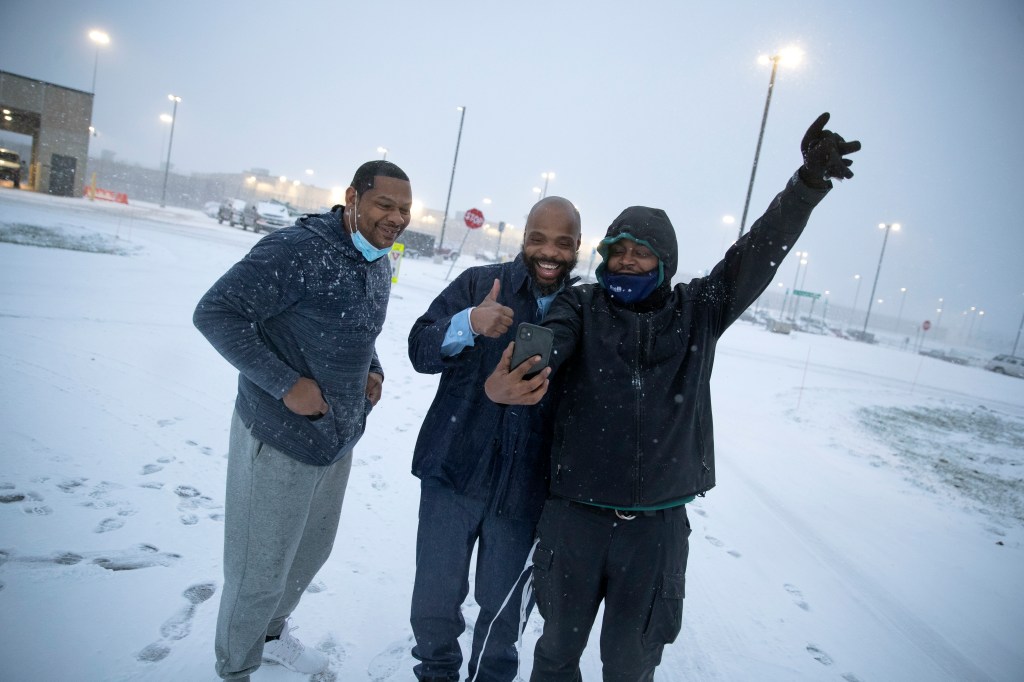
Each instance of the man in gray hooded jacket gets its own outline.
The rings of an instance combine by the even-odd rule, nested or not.
[[[217,673],[224,679],[247,679],[264,659],[300,672],[317,673],[327,665],[322,654],[305,646],[291,634],[288,617],[332,549],[352,460],[352,450],[364,431],[368,414],[381,396],[383,373],[374,345],[383,325],[390,291],[391,269],[387,253],[409,222],[412,199],[409,179],[399,167],[386,161],[372,161],[361,165],[345,195],[345,204],[323,214],[302,216],[295,224],[265,236],[200,299],[193,322],[217,350],[240,371],[230,438],[225,511],[224,580],[215,643]]]

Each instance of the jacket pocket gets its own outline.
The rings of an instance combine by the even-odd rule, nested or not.
[[[645,647],[657,647],[674,642],[681,629],[683,605],[685,594],[685,574],[667,573],[662,576],[662,585],[655,596],[643,636],[643,643]]]

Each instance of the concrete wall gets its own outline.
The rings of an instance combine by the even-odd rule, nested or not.
[[[0,70],[0,107],[11,110],[12,121],[0,120],[0,128],[33,137],[29,177],[26,185],[40,192],[58,192],[75,196],[82,195],[88,158],[89,131],[93,104],[93,94],[6,72]],[[65,157],[75,168],[67,190],[61,191],[56,185],[52,186],[54,168],[61,164],[55,157]]]

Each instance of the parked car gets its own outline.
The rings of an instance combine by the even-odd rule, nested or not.
[[[994,357],[986,363],[985,369],[998,373],[1017,377],[1024,378],[1024,357],[1002,354]]]
[[[936,348],[935,349],[922,350],[918,353],[924,356],[931,357],[955,364],[961,365],[965,365],[969,364],[969,358],[954,352]]]
[[[15,151],[3,148],[0,148],[0,180],[8,180],[12,181],[14,188],[20,188],[21,174],[21,162],[20,155]]]
[[[224,199],[220,204],[217,215],[218,223],[222,225],[224,221],[228,221],[232,227],[243,222],[243,213],[246,205],[244,200],[238,199]]]
[[[264,202],[251,202],[245,206],[241,222],[244,231],[250,227],[256,232],[264,231],[268,233],[280,228],[294,223],[294,219],[289,213],[285,205],[275,202]]]

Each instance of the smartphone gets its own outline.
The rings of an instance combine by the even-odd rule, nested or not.
[[[521,363],[534,356],[541,355],[541,360],[532,367],[526,377],[531,377],[549,365],[553,341],[553,331],[544,327],[528,323],[521,323],[517,329],[511,362],[511,368],[515,369]]]

